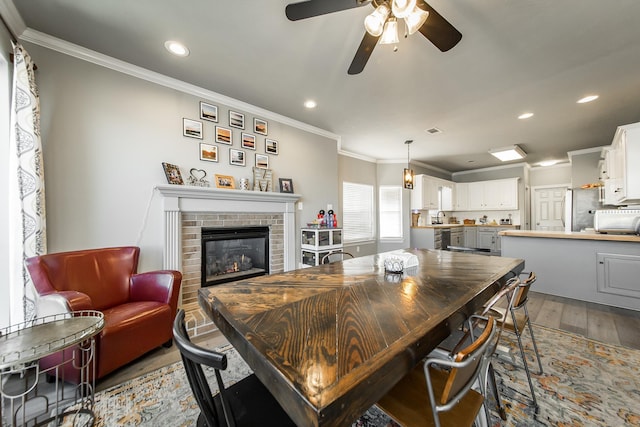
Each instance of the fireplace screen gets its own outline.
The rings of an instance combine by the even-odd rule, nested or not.
[[[269,227],[254,227],[226,228],[202,228],[202,287],[268,274],[269,272]]]

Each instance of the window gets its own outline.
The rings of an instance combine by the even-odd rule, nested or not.
[[[345,242],[374,240],[374,219],[373,186],[369,185],[343,182],[343,218],[342,222],[343,226]]]
[[[402,187],[398,186],[380,186],[379,191],[379,239],[403,239],[402,220]]]

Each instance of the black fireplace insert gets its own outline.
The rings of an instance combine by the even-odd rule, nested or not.
[[[244,227],[202,228],[201,233],[202,250],[201,255],[202,260],[201,281],[202,287],[269,274],[269,227],[262,226]]]

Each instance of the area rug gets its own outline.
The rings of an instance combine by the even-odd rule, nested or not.
[[[576,335],[535,325],[536,340],[542,359],[544,374],[533,376],[539,410],[537,415],[531,406],[529,389],[516,345],[506,337],[504,341],[519,368],[503,360],[496,361],[495,365],[500,390],[507,408],[507,421],[501,423],[495,415],[491,425],[522,426],[640,426],[640,351],[604,344]],[[181,363],[175,363],[96,394],[96,426],[194,426],[200,410],[193,398]],[[228,370],[223,373],[225,382],[235,382],[249,374],[250,369],[233,348],[227,346],[220,349],[228,355]],[[352,425],[359,427],[390,427],[397,426],[384,413],[374,406]],[[524,340],[530,353],[530,341],[526,334]],[[530,366],[534,370],[537,366],[530,356]]]

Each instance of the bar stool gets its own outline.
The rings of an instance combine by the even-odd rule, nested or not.
[[[510,308],[502,308],[494,307],[492,310],[496,312],[497,323],[507,331],[514,333],[516,336],[521,356],[531,392],[533,402],[536,412],[538,411],[538,405],[535,395],[534,388],[522,341],[522,337],[525,327],[528,328],[530,335],[539,370],[538,374],[542,374],[543,370],[539,353],[537,347],[533,330],[527,306],[528,298],[528,294],[530,287],[536,280],[536,276],[534,272],[523,272],[520,276],[527,276],[526,279],[522,280],[515,292]],[[511,316],[506,316],[509,312]]]

